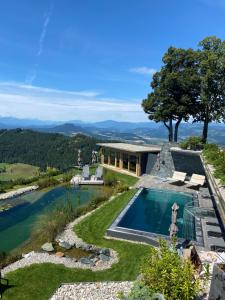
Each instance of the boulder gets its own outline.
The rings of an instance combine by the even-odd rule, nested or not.
[[[100,254],[103,254],[107,256],[110,256],[110,250],[107,248],[102,249],[100,250]]]
[[[90,265],[94,265],[93,260],[92,262],[89,258],[85,257],[81,257],[83,258],[80,258],[79,262],[83,264]]]
[[[99,257],[100,260],[105,261],[109,261],[110,257],[104,254],[100,254]]]
[[[60,241],[62,242],[59,242],[59,246],[67,250],[71,249],[72,247],[72,245],[64,241]]]
[[[60,257],[64,257],[64,253],[59,251],[60,252],[56,252],[55,256],[56,254],[56,256],[62,258]]]
[[[41,246],[42,250],[47,251],[45,252],[50,252],[54,251],[54,247],[53,247],[52,243],[46,243]]]

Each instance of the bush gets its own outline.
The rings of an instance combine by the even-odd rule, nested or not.
[[[117,193],[121,193],[129,190],[129,186],[126,184],[119,183],[116,187],[116,191]]]
[[[193,150],[197,151],[198,150],[202,150],[204,146],[203,142],[202,141],[201,137],[195,136],[191,136],[193,137],[190,137],[186,139],[180,143],[180,147],[183,149]]]
[[[58,184],[58,182],[55,178],[51,177],[49,177],[42,179],[38,180],[37,184],[39,187],[41,189]]]
[[[225,183],[225,151],[220,149],[217,145],[213,144],[207,144],[204,148],[203,154],[205,158],[208,163],[213,165],[215,169],[214,173],[215,177],[220,179],[223,184]]]
[[[128,296],[126,296],[122,293],[119,294],[119,299],[124,300],[165,300],[164,296],[163,295],[158,293],[152,294],[149,288],[142,282],[135,282],[135,283]]]
[[[114,173],[107,170],[104,173],[104,184],[107,186],[115,186],[117,183],[116,175]]]
[[[194,278],[195,271],[193,266],[189,260],[181,260],[176,251],[175,244],[173,246],[169,247],[166,241],[160,240],[158,249],[151,247],[149,257],[145,260],[141,270],[143,277],[143,281],[149,289],[152,294],[157,293],[162,293],[166,299],[175,300],[179,299],[186,300],[194,299],[199,291],[199,280]]]
[[[8,265],[22,258],[22,255],[19,255],[9,254],[5,252],[0,252],[0,269],[2,269]]]

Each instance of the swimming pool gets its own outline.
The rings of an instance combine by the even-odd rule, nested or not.
[[[183,193],[170,190],[151,189],[140,189],[131,200],[107,231],[107,235],[116,237],[129,239],[146,242],[153,240],[154,241],[159,237],[169,238],[169,229],[171,222],[172,206],[175,202],[179,207],[177,215],[177,224],[178,230],[177,237],[183,239],[189,239],[194,240],[196,239],[195,218],[191,215],[187,213],[186,207],[190,207],[194,205],[195,201],[195,194],[189,193]]]

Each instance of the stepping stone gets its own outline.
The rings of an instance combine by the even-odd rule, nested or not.
[[[89,258],[83,257],[81,258],[80,258],[79,262],[83,264],[89,265],[93,266],[94,265],[93,260],[92,262]]]
[[[65,256],[64,253],[59,251],[58,253],[57,251],[55,255],[58,257],[60,257],[60,258]]]
[[[67,250],[71,249],[72,247],[73,246],[68,243],[64,241],[60,242],[59,241],[59,246]]]
[[[53,247],[52,243],[46,243],[41,246],[42,250],[47,251],[45,252],[50,252],[54,251],[54,247]]]
[[[109,261],[110,257],[106,255],[102,254],[100,254],[99,257],[100,260],[105,261]]]

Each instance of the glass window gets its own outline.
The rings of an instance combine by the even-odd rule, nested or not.
[[[120,154],[118,151],[116,154],[116,160],[117,158],[116,163],[116,167],[119,168],[120,166]]]
[[[130,171],[136,173],[136,164],[137,158],[136,160],[136,155],[130,155]]]
[[[104,149],[104,164],[108,164],[108,160],[109,150],[108,149]]]
[[[128,154],[124,153],[123,154],[123,169],[128,169]]]
[[[110,151],[110,165],[116,166],[115,165],[115,152],[114,151]]]

